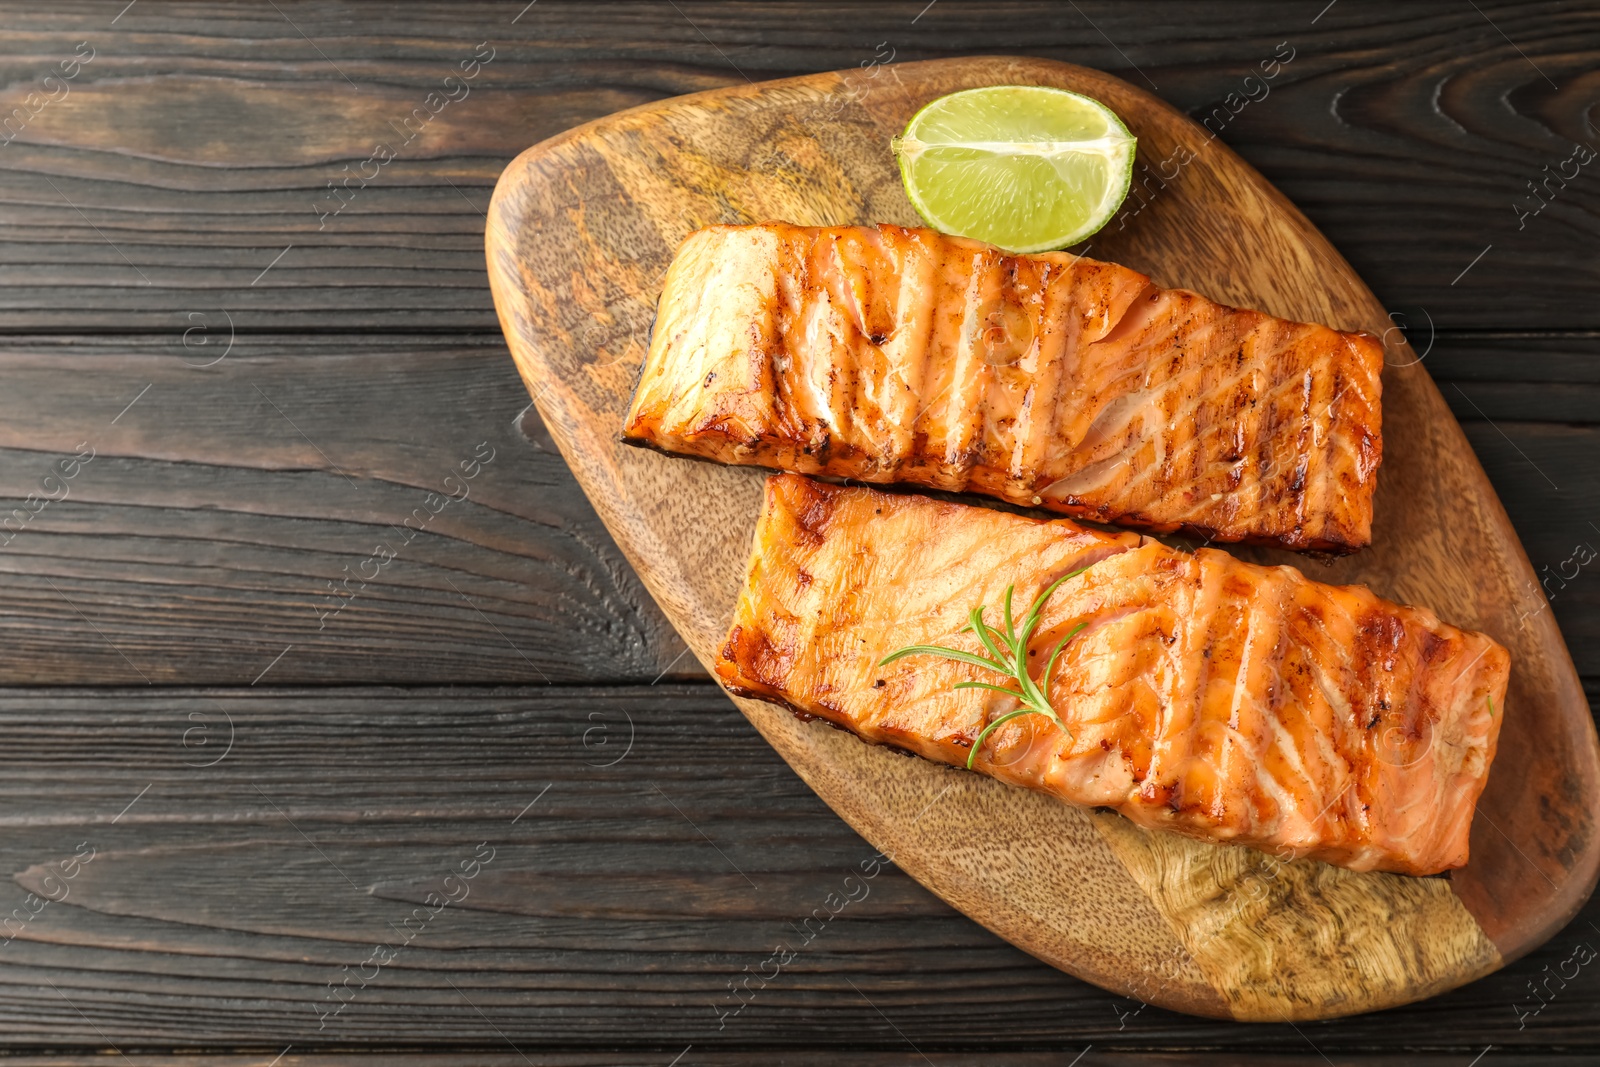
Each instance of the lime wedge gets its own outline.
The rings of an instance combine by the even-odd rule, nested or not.
[[[945,233],[978,239],[1018,254],[1054,250],[1080,242],[1106,225],[1126,197],[1131,181],[1136,141],[1116,114],[1092,98],[1064,90],[1037,86],[993,86],[966,90],[938,98],[921,109],[892,143],[909,200],[929,225]]]

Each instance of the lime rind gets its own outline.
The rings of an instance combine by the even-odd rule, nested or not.
[[[1070,91],[1038,86],[990,86],[949,94],[922,107],[892,144],[909,200],[926,222],[940,231],[986,241],[1015,253],[1051,251],[1082,242],[1115,216],[1131,185],[1136,140],[1113,112],[1094,99]]]

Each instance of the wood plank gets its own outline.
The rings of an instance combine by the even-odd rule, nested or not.
[[[0,690],[0,867],[11,879],[4,907],[39,910],[0,946],[0,1048],[258,1048],[261,1066],[292,1042],[295,1056],[323,1047],[505,1050],[504,1039],[547,1062],[667,1063],[690,1043],[692,1062],[738,1062],[741,1055],[813,1064],[795,1049],[856,1050],[862,1063],[904,1063],[906,1034],[929,1056],[962,1051],[1028,1064],[1027,1052],[1072,1056],[1092,1041],[1091,1062],[1134,1062],[1152,1050],[1191,1047],[1255,1052],[1259,1063],[1347,1062],[1406,1033],[1408,1047],[1465,1063],[1492,1041],[1496,1058],[1600,1045],[1594,965],[1545,994],[1549,1003],[1519,1031],[1513,1005],[1534,1006],[1527,986],[1561,970],[1579,944],[1600,944],[1598,904],[1526,961],[1441,999],[1386,1014],[1299,1026],[1214,1024],[1123,1001],[1044,966],[968,921],[891,865],[877,872],[864,897],[844,879],[875,854],[794,776],[716,689],[666,684],[628,689],[78,690]],[[323,999],[381,943],[394,947],[426,892],[444,889],[460,899],[430,919],[403,949],[318,1030]],[[728,986],[764,970],[775,945],[799,942],[795,927],[836,892],[855,894],[775,976],[735,998]],[[591,911],[566,888],[626,875],[648,917]],[[486,841],[495,852],[462,894],[440,880]],[[75,856],[84,841],[95,854],[47,882],[44,871]],[[59,898],[41,907],[28,891]]]
[[[272,683],[325,682],[639,681],[701,673],[617,551],[534,416],[518,422],[529,401],[498,338],[467,339],[274,336],[228,343],[226,322],[213,318],[215,333],[154,337],[11,344],[0,357],[0,492],[7,521],[0,538],[0,627],[11,654],[0,659],[0,681],[248,684],[270,666]]]
[[[1585,333],[1436,332],[1430,329],[1424,319],[1417,315],[1407,333],[1458,421],[1512,421],[1592,424],[1600,421],[1600,335]]]
[[[1317,1052],[1242,1053],[1234,1051],[1109,1051],[1092,1044],[1059,1051],[1006,1051],[1005,1067],[1328,1067],[1330,1061],[1340,1067],[1463,1067],[1479,1049],[1445,1053],[1339,1054],[1334,1061]],[[382,1063],[410,1067],[669,1067],[675,1049],[597,1053],[571,1052],[512,1051],[505,1041],[474,1052],[463,1047],[447,1052],[288,1052],[274,1067],[348,1067],[372,1064],[381,1055]],[[745,1067],[757,1056],[762,1064],[789,1067],[926,1067],[927,1057],[903,1044],[905,1051],[854,1048],[772,1049],[703,1052],[694,1044],[681,1062],[682,1067]],[[1495,1053],[1494,1067],[1562,1067],[1593,1063],[1591,1055],[1560,1050],[1527,1055]],[[17,1067],[104,1067],[105,1054],[30,1054],[6,1058]],[[191,1054],[193,1060],[214,1067],[273,1067],[277,1048],[254,1054],[219,1055],[209,1050]],[[936,1050],[939,1067],[991,1067],[994,1053]],[[169,1054],[146,1055],[135,1052],[120,1060],[137,1066],[186,1062]],[[1073,1066],[1072,1055],[1087,1050],[1087,1054]]]
[[[100,126],[76,140],[64,137],[20,166],[27,138],[0,150],[0,321],[11,328],[120,329],[130,326],[161,331],[177,356],[201,362],[200,353],[182,351],[177,336],[194,322],[187,312],[205,312],[216,322],[221,308],[244,309],[244,326],[270,330],[301,322],[360,330],[365,325],[493,331],[486,298],[467,277],[481,271],[481,241],[471,228],[470,207],[443,178],[448,177],[480,205],[502,161],[539,131],[567,126],[628,104],[738,80],[727,72],[724,52],[757,78],[872,61],[875,41],[902,40],[901,59],[947,54],[952,43],[985,51],[1018,51],[1042,42],[1041,53],[1136,74],[1116,47],[1088,28],[1062,28],[1069,11],[1034,6],[978,12],[956,0],[941,0],[927,15],[909,24],[924,2],[887,6],[882,12],[842,6],[681,5],[707,33],[710,44],[659,4],[614,5],[602,23],[580,9],[545,0],[517,25],[530,25],[533,13],[557,13],[517,52],[516,75],[496,84],[494,120],[452,121],[450,114],[421,138],[424,158],[409,157],[385,168],[385,181],[391,173],[406,184],[390,194],[375,184],[369,206],[385,193],[382,210],[366,215],[358,204],[329,225],[360,224],[341,239],[308,247],[299,243],[253,287],[249,283],[284,246],[297,237],[311,238],[303,221],[291,217],[310,210],[303,200],[321,182],[366,157],[365,135],[345,108],[307,107],[343,84],[317,54],[318,47],[360,82],[363,90],[399,104],[403,115],[419,103],[432,76],[422,69],[437,60],[453,60],[453,43],[468,49],[479,39],[473,19],[481,12],[506,23],[503,5],[452,5],[448,11],[428,6],[335,9],[279,3],[297,23],[313,31],[315,47],[271,19],[218,5],[170,5],[143,0],[111,27],[125,59],[94,96],[84,93],[70,107],[83,107],[72,120]],[[1592,201],[1570,209],[1564,199],[1530,225],[1556,223],[1558,255],[1538,244],[1527,262],[1505,262],[1499,258],[1508,246],[1497,240],[1493,253],[1477,264],[1440,303],[1419,279],[1417,261],[1431,271],[1443,266],[1455,243],[1464,255],[1473,253],[1464,236],[1502,215],[1510,228],[1508,191],[1538,169],[1510,176],[1524,135],[1533,147],[1544,147],[1550,101],[1533,108],[1528,90],[1512,94],[1514,115],[1472,102],[1466,137],[1447,127],[1444,139],[1429,124],[1447,125],[1440,115],[1459,122],[1461,97],[1492,95],[1521,60],[1467,9],[1441,4],[1408,11],[1401,26],[1358,26],[1371,17],[1341,5],[1324,14],[1290,71],[1311,55],[1324,57],[1310,84],[1288,83],[1275,87],[1271,102],[1253,103],[1223,134],[1312,213],[1393,307],[1427,298],[1446,323],[1522,323],[1531,327],[1585,320],[1573,318],[1573,300],[1563,303],[1548,281],[1567,284],[1554,265],[1583,272],[1593,269],[1588,234],[1592,234]],[[26,998],[39,1011],[30,1025],[34,1045],[105,1049],[107,1032],[136,1060],[170,1062],[137,1050],[210,1041],[218,1031],[255,1036],[230,1041],[230,1047],[256,1045],[262,1053],[225,1061],[265,1065],[282,1049],[269,1022],[255,1022],[275,1011],[270,990],[219,1028],[217,1003],[237,991],[239,977],[254,972],[251,958],[232,970],[219,961],[191,970],[183,987],[194,999],[173,993],[167,978],[158,978],[158,993],[147,996],[145,965],[127,962],[132,951],[121,927],[106,926],[104,944],[116,946],[79,970],[80,956],[67,971],[12,966],[39,996]],[[1317,1045],[1338,1063],[1461,1063],[1472,1061],[1485,1048],[1468,1040],[1476,1036],[1496,1042],[1484,1064],[1588,1062],[1589,1053],[1564,1054],[1556,1049],[1600,1047],[1593,1026],[1592,967],[1518,1033],[1508,1006],[1518,999],[1531,1004],[1525,988],[1511,988],[1512,978],[1543,979],[1535,961],[1520,963],[1496,994],[1473,995],[1465,1006],[1452,998],[1426,1009],[1389,1013],[1335,1045],[1313,1029]],[[1112,5],[1085,2],[1078,6],[1111,34],[1141,68],[1156,76],[1163,94],[1197,115],[1205,114],[1235,85],[1256,58],[1251,48],[1268,54],[1279,37],[1242,32],[1249,24],[1275,30],[1280,25],[1297,33],[1311,12],[1295,5],[1281,15],[1261,5],[1232,8],[1215,17],[1205,9],[1167,19],[1160,7],[1123,15]],[[682,1062],[924,1063],[881,1018],[857,1004],[860,1015],[833,1011],[842,996],[854,997],[834,976],[823,995],[805,1003],[793,998],[776,1008],[756,1003],[735,1022],[756,1021],[757,1029],[708,1053],[704,1044]],[[567,1031],[554,1040],[535,1035],[539,1047],[519,1037],[516,1053],[482,1019],[432,1030],[397,1016],[397,1027],[380,1036],[358,1038],[355,1048],[427,1043],[482,1050],[436,1060],[427,1054],[384,1053],[384,1062],[668,1063],[680,1048],[654,1044],[650,1026],[660,1015],[630,1016],[616,1025],[617,1012],[582,1033]],[[218,604],[241,594],[229,576],[213,578],[214,585],[192,584],[195,566],[170,554],[178,581],[167,574],[152,581],[148,598],[137,602],[161,615],[165,609],[197,610],[181,598],[194,592],[199,603],[206,603],[201,621],[155,641],[213,642],[220,657],[167,648],[156,657],[175,665],[167,678],[243,681],[250,634],[244,610],[261,611],[269,586],[303,606],[303,574],[297,585],[266,566],[255,575],[255,591],[243,590],[246,608],[227,618]],[[1131,1033],[1081,1028],[1103,1037],[1082,1063],[1325,1063],[1301,1037],[1284,1027],[1248,1031],[1238,1042],[1203,1024]],[[68,694],[78,700],[78,718],[62,718],[65,729],[42,746],[27,749],[40,795],[71,792],[99,780],[94,761],[108,762],[113,748],[126,760],[135,751],[157,751],[200,722],[188,718],[185,708],[207,714],[206,706],[163,704],[161,725],[142,735],[136,729],[105,734],[105,747],[82,750],[73,723],[102,725],[108,706],[137,706],[132,693]],[[451,656],[438,655],[439,641],[456,642],[460,627],[478,618],[467,613],[448,630],[450,620],[428,609],[423,632],[399,637],[377,648],[341,648],[335,652],[347,670],[294,673],[297,648],[264,678],[378,680],[388,677],[443,680],[449,663],[465,661],[472,677],[533,677],[522,659],[505,652],[506,662],[487,666],[482,647],[452,649]],[[11,3],[0,7],[0,100],[7,109],[28,89],[28,82],[59,59],[56,44],[70,46],[100,29],[124,5],[53,2],[47,8]],[[996,1046],[1004,1050],[1003,1063],[1067,1063],[1081,1046],[1028,1018],[1033,1025],[1023,1039],[980,1028],[969,1041],[953,1021],[968,1016],[972,1005],[950,991],[961,972],[970,983],[973,959],[965,947],[936,948],[949,972],[933,1002],[945,1010],[932,1045],[891,1005],[892,1014],[940,1063],[996,1063]],[[21,645],[30,661],[15,679],[126,682],[131,676],[125,664],[108,649],[87,653],[86,642],[99,640],[79,617],[64,612]],[[1534,541],[1550,516],[1545,513],[1551,490],[1518,455],[1527,444],[1527,427],[1504,426],[1511,441],[1486,423],[1468,429],[1522,533],[1537,570],[1542,556]],[[1549,61],[1558,52],[1574,57],[1579,67],[1594,67],[1578,21],[1583,12],[1542,5],[1519,9],[1482,5],[1542,67],[1567,85]],[[1491,420],[1569,418],[1585,411],[1581,390],[1519,391],[1497,374],[1489,373],[1481,390],[1470,376],[1458,379]],[[239,130],[245,121],[260,137],[261,154],[208,170],[202,161],[162,158],[148,151],[150,137],[169,134],[175,126],[202,131],[221,149],[239,156],[248,148]],[[53,992],[37,979],[51,975],[77,1001],[80,987],[96,998],[106,996],[107,977],[89,972],[99,969],[119,979],[121,1006],[85,1005],[102,1024],[108,1017],[124,1027],[99,1033],[59,1004],[47,1007]],[[236,476],[220,462],[187,462],[197,476],[182,488],[211,502],[227,496],[236,504],[260,490],[251,484],[224,495],[217,480]],[[120,256],[73,211],[43,203],[56,195],[40,178],[47,174],[108,233],[157,284],[133,290],[141,282]],[[1568,482],[1557,462],[1591,464],[1595,446],[1582,440],[1529,449],[1564,487]],[[1268,109],[1286,104],[1286,125],[1297,126],[1302,111],[1319,118],[1340,104],[1334,128],[1280,142]],[[226,866],[196,868],[211,875],[208,894],[235,894],[241,916],[249,917],[260,905],[261,887],[233,884]],[[199,541],[211,560],[234,557],[238,544],[276,546],[288,553],[294,542],[280,530],[276,541],[254,532]],[[12,708],[15,728],[32,729],[61,705],[30,702],[30,694],[0,693],[0,709]],[[516,632],[506,618],[491,610],[495,622],[547,669],[543,650],[558,640],[535,622]],[[999,1021],[1021,1017],[1028,1005],[1048,1018],[1059,1003],[1030,991],[1026,982],[1009,981],[1004,968],[979,969],[982,976],[998,974],[1001,989],[1021,989],[1021,1007]],[[80,546],[130,536],[116,531],[100,501],[79,520]],[[230,824],[216,815],[230,810],[225,799],[197,795],[189,812],[171,810],[172,823],[213,818],[210,829]],[[242,469],[297,479],[302,483],[331,466],[308,450],[290,462],[305,465],[262,472],[248,464]],[[888,956],[920,977],[927,956],[923,925],[901,933],[903,944],[923,951]],[[109,128],[120,123],[147,136],[143,157],[105,151],[116,139]],[[702,766],[741,781],[768,751],[754,742],[749,757],[719,765],[715,758]],[[288,694],[283,720],[298,714],[302,725],[317,722],[317,694]],[[382,716],[370,716],[338,737],[340,751],[353,753],[365,742],[358,732],[388,729]],[[122,457],[119,479],[159,489],[146,478],[156,465],[150,458]],[[130,531],[150,506],[163,507],[167,488],[124,505],[120,522]],[[616,1047],[619,1036],[638,1050],[593,1053],[540,1051],[568,1044],[568,1037],[595,1042],[595,1047]],[[1581,660],[1587,647],[1572,637],[1576,595],[1558,597],[1554,608]],[[569,713],[581,726],[610,694],[568,693],[577,703]],[[397,848],[430,847],[452,835],[455,827],[418,824],[419,838]],[[360,807],[355,807],[310,827],[313,834],[332,833],[356,824]],[[447,790],[473,772],[473,763],[453,763],[458,774],[423,778],[424,787]],[[291,1050],[281,1062],[352,1062],[356,1052],[300,1057],[304,1045]],[[1567,533],[1552,533],[1544,558],[1558,566],[1572,547]],[[1357,1050],[1405,1045],[1447,1050],[1368,1058]],[[1271,1052],[1157,1052],[1152,1047],[1267,1047]],[[55,854],[57,842],[20,843],[19,862]],[[1560,530],[1581,525],[1583,498],[1560,497],[1562,507],[1576,507],[1556,524]],[[618,1002],[627,1006],[650,1000],[661,1008],[663,985],[629,993]],[[156,85],[164,109],[145,110],[131,93]],[[342,518],[323,522],[324,534],[341,545],[352,524]],[[262,115],[292,97],[306,122],[290,123],[286,115]],[[411,742],[414,757],[400,761],[411,769],[434,758],[426,742]],[[1458,416],[1469,417],[1440,368],[1429,358]],[[311,742],[276,746],[276,753],[287,759],[305,757]],[[561,496],[560,480],[533,483],[542,501]],[[378,783],[387,795],[412,795],[413,781]],[[163,774],[219,774],[228,762],[212,770],[163,765]],[[83,567],[86,558],[68,551],[54,557],[55,567]],[[263,295],[279,269],[289,267],[291,280],[277,293]],[[88,1062],[88,1056],[30,1056],[17,1062]],[[1521,20],[1555,27],[1530,43]],[[1453,243],[1436,254],[1410,248],[1439,237]],[[219,510],[215,503],[177,509],[194,519]],[[338,784],[340,766],[303,760]],[[583,936],[607,927],[597,919],[573,920]],[[1511,364],[1521,383],[1540,380],[1521,360]],[[551,973],[583,967],[581,957],[551,962]],[[11,472],[17,449],[0,450],[0,473]],[[1065,1013],[1066,1028],[1089,1018],[1088,1006]],[[205,845],[215,839],[205,832],[183,840],[205,854]],[[879,988],[855,972],[855,982],[881,1004]],[[1161,1014],[1150,1008],[1127,1023],[1131,1031]],[[76,903],[52,906],[45,920],[75,913]],[[404,714],[406,694],[376,696]],[[1442,83],[1437,115],[1421,99]],[[96,580],[84,581],[82,592],[99,597],[108,587]],[[156,923],[154,943],[183,927]],[[581,996],[591,1003],[611,994],[592,985]],[[315,83],[316,93],[293,93],[294,79]],[[152,1041],[149,1032],[152,1013],[167,1037]],[[198,1004],[203,1024],[190,1030],[186,1017]],[[1335,95],[1347,72],[1358,84],[1342,96]],[[955,1053],[948,1050],[963,1042],[992,1051]],[[0,602],[0,614],[15,620],[17,602]],[[47,806],[29,808],[43,824],[53,818]],[[84,654],[99,655],[101,662],[82,674]],[[202,955],[225,956],[232,946],[201,948]],[[372,126],[379,127],[391,116],[374,106]],[[1530,306],[1525,301],[1531,276],[1533,298],[1554,306]],[[106,565],[124,574],[127,563],[110,555]],[[1508,1053],[1501,1042],[1506,1035],[1524,1042]],[[691,729],[704,729],[707,717],[697,710]],[[634,660],[627,660],[630,677],[645,678]],[[503,138],[496,123],[525,132]],[[327,493],[319,486],[310,494],[326,506]],[[115,401],[109,390],[91,395],[96,401]],[[305,492],[299,483],[272,499]],[[794,801],[803,803],[810,793],[795,786]],[[179,946],[173,954],[183,962],[192,946]],[[730,730],[743,724],[724,707]],[[311,143],[310,160],[292,154]],[[1587,570],[1572,589],[1589,588]],[[337,357],[340,345],[330,344],[321,353]],[[727,871],[704,872],[707,885]],[[837,931],[855,933],[842,915]],[[301,984],[310,989],[325,975],[317,974]],[[211,91],[211,108],[194,94]],[[1554,969],[1564,957],[1558,951],[1547,962]],[[135,603],[133,591],[123,588],[118,596]],[[73,769],[60,775],[63,752]],[[796,1051],[797,1042],[827,1051]],[[870,945],[858,950],[877,965]],[[1440,33],[1440,12],[1453,21]],[[1477,1022],[1476,1030],[1459,1028],[1461,1020]],[[132,374],[135,389],[151,380]],[[722,963],[733,953],[707,953]],[[299,252],[314,257],[296,268]],[[102,50],[89,72],[111,54]],[[622,663],[609,649],[600,658]],[[97,197],[84,203],[79,192],[92,192]],[[349,553],[332,553],[341,567]],[[253,523],[260,517],[243,513],[241,521]],[[1447,137],[1456,137],[1462,149],[1452,149]],[[81,987],[62,980],[70,971]],[[115,826],[130,826],[131,812]],[[1410,196],[1402,210],[1395,197]],[[184,754],[198,760],[202,752],[188,750]],[[741,848],[747,842],[742,829],[737,836]],[[389,621],[397,625],[405,621],[396,613]]]
[[[1296,6],[1259,2],[1130,8],[1103,0],[1070,6],[904,1],[866,7],[844,3],[613,3],[599,20],[587,5],[546,0],[513,21],[501,3],[328,6],[295,0],[272,10],[143,1],[113,21],[98,4],[4,5],[5,108],[21,107],[82,40],[95,50],[59,100],[39,108],[0,155],[6,241],[0,245],[0,329],[184,328],[187,314],[227,309],[250,327],[495,328],[482,273],[483,213],[494,178],[520,149],[588,119],[668,95],[809,71],[861,66],[868,87],[880,61],[934,58],[957,51],[1024,54],[1087,63],[1149,85],[1239,151],[1321,226],[1390,308],[1422,306],[1448,326],[1600,327],[1593,238],[1600,229],[1600,185],[1583,172],[1532,219],[1518,219],[1518,198],[1570,155],[1594,96],[1586,78],[1600,56],[1600,15],[1579,5],[1418,3],[1380,20],[1343,5],[1314,18]],[[469,85],[442,85],[483,41],[494,53]],[[1270,82],[1247,81],[1282,41],[1295,56]],[[333,217],[328,184],[353,175],[347,207]],[[429,113],[403,126],[436,90],[461,97]],[[378,142],[395,150],[393,161],[373,161]]]
[[[1581,674],[1600,674],[1600,470],[1594,463],[1600,452],[1600,427],[1478,420],[1462,424],[1511,518]]]
[[[227,320],[208,318],[167,336],[11,338],[0,352],[0,515],[24,504],[54,467],[88,442],[97,454],[67,489],[0,548],[0,627],[19,654],[0,658],[0,683],[83,682],[213,684],[247,683],[292,643],[262,683],[485,682],[531,680],[649,682],[670,665],[669,677],[704,677],[619,554],[532,411],[513,427],[527,395],[499,338],[240,335],[222,362],[203,366],[227,349]],[[1600,566],[1566,564],[1581,543],[1599,547],[1600,494],[1592,460],[1600,449],[1600,426],[1509,421],[1518,415],[1574,416],[1568,391],[1594,380],[1595,339],[1440,337],[1427,359],[1520,534],[1582,673],[1600,675]],[[382,574],[382,580],[323,626],[329,583],[370,557],[373,533],[403,521],[485,439],[497,456],[473,482],[467,509],[451,505]],[[1540,388],[1547,400],[1525,411],[1518,389]],[[1521,375],[1528,386],[1496,379],[1506,372]]]
[[[472,1052],[463,1044],[448,1052],[390,1051],[378,1053],[312,1051],[302,1054],[295,1045],[278,1060],[273,1059],[282,1049],[265,1048],[258,1054],[220,1055],[208,1050],[190,1057],[211,1067],[348,1067],[373,1064],[381,1054],[381,1063],[401,1067],[670,1067],[673,1054],[683,1052],[682,1067],[747,1067],[755,1058],[774,1067],[927,1067],[928,1057],[902,1041],[902,1050],[875,1050],[860,1048],[755,1049],[705,1052],[692,1043],[685,1049],[622,1050],[603,1052],[545,1052],[520,1044],[515,1052],[505,1040]],[[1191,1067],[1214,1064],[1223,1067],[1327,1067],[1331,1061],[1339,1067],[1461,1067],[1478,1049],[1445,1053],[1339,1054],[1334,1062],[1316,1051],[1252,1053],[1199,1050],[1176,1052],[1107,1049],[1091,1044],[1059,1051],[1005,1051],[1005,1067]],[[1562,1050],[1526,1055],[1496,1053],[1493,1067],[1555,1067],[1593,1063],[1592,1056]],[[7,1057],[7,1067],[105,1067],[104,1053],[91,1054],[29,1054]],[[936,1050],[938,1067],[992,1067],[994,1053]],[[176,1062],[171,1054],[146,1055],[134,1051],[118,1060],[139,1067]],[[1071,1058],[1078,1052],[1085,1053],[1075,1066]]]
[[[1600,418],[1600,339],[1593,333],[1542,334],[1434,332],[1418,308],[1397,318],[1465,431],[1516,528],[1581,673],[1600,675],[1600,567],[1594,565],[1600,545],[1600,480],[1593,463],[1600,446],[1595,424]]]

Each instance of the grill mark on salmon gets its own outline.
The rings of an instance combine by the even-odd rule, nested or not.
[[[1190,291],[1158,289],[1140,272],[1063,253],[1012,256],[979,242],[895,226],[819,228],[768,224],[706,227],[685,240],[667,273],[649,353],[622,435],[626,442],[727,462],[812,474],[976,492],[1076,516],[1152,529],[1328,552],[1351,552],[1369,543],[1376,470],[1381,458],[1380,399],[1381,346],[1375,338],[1220,305]]]
[[[1018,718],[990,733],[976,757],[975,770],[1082,806],[1111,808],[1146,827],[1369,870],[1428,875],[1466,863],[1470,822],[1496,746],[1508,678],[1510,657],[1496,641],[1441,622],[1428,610],[1392,604],[1360,586],[1335,587],[1311,581],[1294,568],[1246,564],[1217,549],[1184,553],[1132,532],[1112,533],[957,503],[777,474],[769,479],[744,587],[716,671],[728,689],[828,720],[868,740],[962,767],[982,727],[1019,704],[999,693],[951,688],[959,681],[1004,682],[993,672],[923,654],[879,666],[884,656],[911,644],[930,644],[981,652],[974,635],[961,633],[970,609],[982,603],[994,623],[1007,585],[1023,607],[1061,574],[1088,566],[1051,596],[1030,649],[1035,675],[1055,644],[1084,621],[1048,683],[1048,696],[1071,735],[1038,714]]]

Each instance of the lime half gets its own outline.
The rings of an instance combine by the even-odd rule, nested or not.
[[[1060,249],[1082,241],[1105,225],[1125,199],[1131,180],[1136,141],[1116,114],[1095,99],[1065,90],[1035,86],[994,86],[965,90],[936,99],[921,109],[892,143],[910,202],[929,224],[942,232],[981,240],[1018,254]]]

